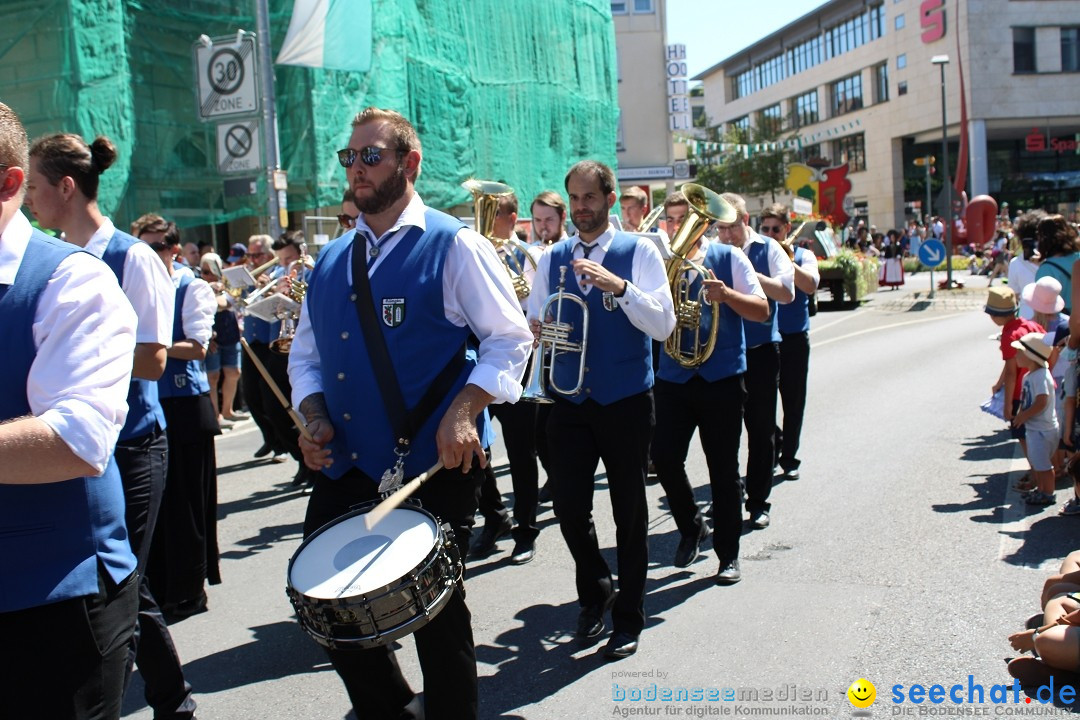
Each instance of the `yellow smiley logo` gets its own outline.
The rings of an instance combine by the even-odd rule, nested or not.
[[[860,678],[851,685],[847,691],[847,696],[849,700],[854,707],[864,709],[873,704],[876,698],[876,689],[874,685],[867,680]]]

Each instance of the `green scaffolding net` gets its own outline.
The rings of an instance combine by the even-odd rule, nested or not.
[[[333,151],[347,144],[352,116],[367,105],[398,109],[416,124],[425,150],[418,190],[429,205],[446,208],[470,200],[460,183],[470,177],[498,180],[513,185],[524,205],[542,189],[561,189],[565,170],[578,159],[593,158],[613,165],[618,114],[614,33],[608,0],[552,0],[508,3],[502,0],[372,0],[373,57],[370,72],[359,73],[285,66],[274,67],[281,163],[289,178],[288,206],[292,210],[337,206],[344,189],[344,176]],[[99,203],[122,226],[144,212],[159,212],[188,227],[220,223],[247,216],[265,215],[265,176],[257,171],[248,175],[258,183],[256,195],[228,197],[218,168],[216,124],[198,118],[192,47],[199,35],[222,36],[255,28],[253,0],[5,0],[0,18],[0,99],[18,112],[31,136],[60,131],[111,137],[121,153],[118,162],[102,176]],[[270,0],[271,41],[275,57],[290,20],[293,0]]]

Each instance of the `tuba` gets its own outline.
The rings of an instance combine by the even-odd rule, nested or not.
[[[494,234],[494,224],[501,198],[514,194],[513,189],[503,183],[471,179],[462,183],[462,187],[471,192],[474,198],[475,230],[489,240],[500,251],[499,255],[510,276],[514,290],[519,300],[527,298],[531,289],[528,281],[524,275],[524,263],[528,262],[535,273],[536,263],[528,251],[528,246],[515,238],[508,239],[496,238]],[[520,251],[525,260],[519,260],[514,251]]]
[[[522,401],[545,404],[554,402],[546,392],[546,385],[562,395],[576,395],[581,392],[584,381],[589,315],[586,301],[574,294],[565,292],[565,279],[568,266],[560,266],[560,276],[557,291],[549,296],[541,309],[540,318],[548,318],[550,309],[554,308],[553,322],[541,322],[539,343],[533,353],[529,381],[521,396]],[[555,361],[558,353],[579,353],[578,379],[572,388],[560,388],[554,379]],[[569,339],[574,325],[562,321],[563,302],[574,302],[582,308],[581,342],[574,342]],[[545,354],[548,358],[545,375]]]
[[[704,339],[701,331],[703,307],[708,305],[703,284],[695,297],[691,297],[691,283],[687,275],[689,271],[697,272],[701,278],[710,277],[709,270],[687,258],[712,222],[734,222],[737,217],[735,209],[712,190],[694,183],[686,183],[681,188],[689,204],[687,216],[671,240],[670,248],[673,256],[667,263],[667,276],[673,300],[676,322],[673,332],[664,344],[664,351],[684,368],[696,368],[706,362],[715,348],[720,321],[719,303],[711,303],[711,328]],[[684,347],[684,343],[693,334],[689,349]]]

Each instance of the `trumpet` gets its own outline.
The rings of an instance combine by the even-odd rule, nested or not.
[[[524,274],[526,261],[536,270],[536,261],[528,252],[528,246],[515,238],[507,239],[494,237],[494,222],[497,215],[500,199],[513,194],[513,189],[503,183],[471,179],[462,183],[462,187],[473,194],[476,231],[489,240],[499,252],[500,257],[510,276],[513,287],[519,300],[527,298],[531,290],[529,283]],[[524,259],[520,261],[516,254],[519,250]]]
[[[233,297],[239,307],[243,307],[257,297],[262,294],[262,288],[246,298],[241,297],[246,290],[246,287],[234,286],[230,284],[227,279],[223,277],[221,282],[226,293]],[[272,260],[250,271],[251,276],[256,279],[272,267],[278,263],[276,256]]]
[[[282,294],[298,304],[302,304],[307,292],[308,284],[306,280],[307,272],[313,269],[314,261],[306,252],[306,245],[301,245],[301,257],[289,264],[283,277],[289,282],[288,290]],[[288,309],[281,312],[278,316],[281,320],[281,326],[278,337],[270,343],[271,350],[285,355],[289,354],[299,318],[299,310]]]
[[[703,282],[695,298],[691,296],[691,283],[687,275],[689,271],[697,272],[702,280],[710,276],[708,270],[687,258],[712,222],[734,222],[737,217],[735,209],[712,190],[693,183],[686,183],[681,188],[689,204],[687,216],[671,240],[672,257],[668,262],[667,269],[676,318],[675,328],[664,344],[664,351],[684,368],[695,368],[705,363],[714,351],[721,319],[719,303],[708,303]],[[703,307],[711,305],[711,322],[707,337],[703,339],[701,330],[703,315]],[[684,347],[691,333],[692,337],[689,348]]]
[[[664,211],[664,205],[662,204],[657,206],[645,217],[636,229],[636,232],[643,233],[649,230]]]
[[[574,293],[565,293],[565,279],[568,266],[560,266],[560,275],[557,291],[549,296],[543,305],[540,314],[541,318],[548,318],[550,309],[554,308],[553,322],[541,322],[539,343],[535,349],[532,359],[530,379],[521,396],[522,401],[546,404],[554,402],[545,390],[548,385],[557,393],[565,395],[576,395],[581,392],[584,382],[589,316],[587,303]],[[578,377],[575,386],[568,388],[560,387],[555,380],[556,359],[559,353],[579,353]],[[569,339],[574,326],[562,320],[563,302],[571,302],[580,306],[582,314],[580,343]],[[546,366],[545,375],[545,355],[550,351]]]
[[[798,238],[801,232],[809,220],[805,220],[795,231],[795,232],[785,239],[777,241],[787,254],[790,260],[794,261],[795,257],[795,248],[794,243]]]

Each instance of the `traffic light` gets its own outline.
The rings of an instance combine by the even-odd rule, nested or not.
[[[916,166],[923,166],[927,164],[934,166],[936,159],[934,156],[926,156],[917,158],[912,162]]]

